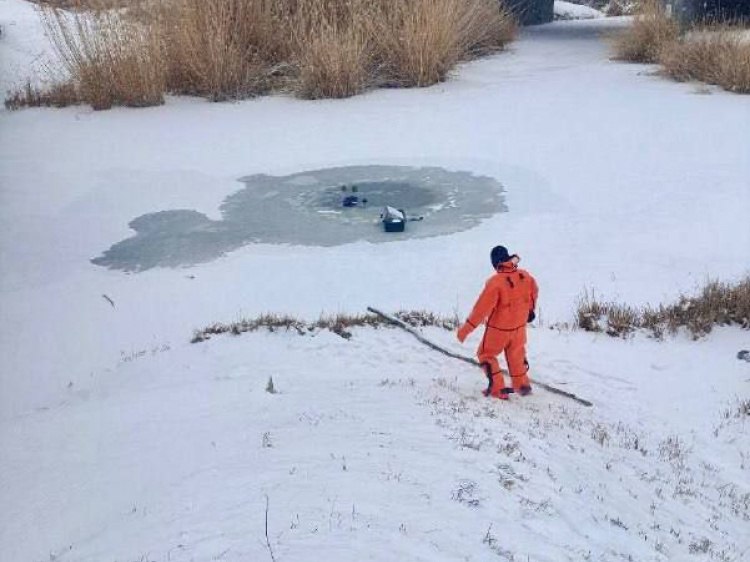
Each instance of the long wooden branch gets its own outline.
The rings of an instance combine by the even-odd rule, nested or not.
[[[367,307],[367,310],[381,317],[396,326],[410,333],[419,341],[432,349],[452,358],[463,361],[472,365],[479,367],[480,363],[476,360],[450,351],[442,347],[426,338],[418,331],[404,322],[397,318],[372,307]],[[574,394],[560,389],[537,380],[532,380],[534,384],[552,393],[568,398],[588,407],[593,406],[593,403]]]

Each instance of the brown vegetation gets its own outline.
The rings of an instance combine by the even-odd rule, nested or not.
[[[27,82],[23,87],[9,94],[5,101],[5,107],[12,110],[27,106],[38,107],[64,107],[78,103],[79,99],[78,93],[71,83],[67,82],[63,83],[56,83],[48,86],[42,89],[31,84],[31,82]]]
[[[300,335],[326,330],[330,331],[346,339],[351,337],[350,329],[358,327],[394,327],[391,323],[379,315],[368,313],[366,314],[341,314],[330,316],[323,316],[316,321],[308,322],[288,315],[266,314],[250,319],[243,319],[228,324],[216,323],[195,332],[191,342],[196,343],[205,341],[218,334],[230,334],[237,335],[247,332],[255,332],[263,329],[270,332],[281,331],[293,331]],[[455,330],[459,322],[457,317],[444,317],[425,311],[400,311],[393,316],[413,327],[423,327],[430,326],[437,327],[447,330]]]
[[[677,40],[680,31],[678,23],[667,15],[662,4],[659,0],[646,0],[642,6],[640,14],[636,16],[628,29],[614,38],[614,46],[615,58],[626,61],[644,63],[654,63],[658,62],[660,52],[667,43]]]
[[[666,333],[674,334],[681,328],[685,328],[695,338],[709,334],[714,326],[737,325],[746,329],[750,328],[750,276],[735,284],[724,283],[715,281],[709,282],[697,296],[681,296],[675,304],[638,308],[618,303],[598,301],[595,297],[586,295],[579,303],[577,311],[577,326],[587,331],[604,332],[613,336],[624,337],[638,329],[644,329],[660,340]]]
[[[43,6],[73,10],[94,10],[115,8],[130,7],[144,2],[146,0],[30,0],[30,1]]]
[[[167,93],[198,95],[214,100],[246,97],[284,89],[304,98],[341,97],[351,96],[371,86],[426,86],[445,79],[450,70],[459,62],[502,48],[515,34],[515,21],[498,0],[216,0],[170,0],[137,4],[137,10],[112,10],[95,0],[86,0],[84,9],[65,11],[49,6],[43,9],[46,28],[64,69],[67,89],[76,93],[77,99],[100,110],[115,105],[139,106],[159,104]],[[11,94],[9,106],[37,105],[46,92],[27,96],[24,90]]]
[[[106,109],[116,105],[132,106],[134,107],[162,104],[165,87],[165,65],[159,54],[162,44],[154,28],[136,24],[121,17],[116,11],[104,10],[94,15],[79,13],[72,14],[61,10],[48,9],[42,12],[47,33],[61,62],[66,75],[73,78],[66,83],[68,89],[77,92],[80,100],[90,104],[95,109]]]
[[[739,93],[750,93],[750,38],[743,37],[739,29],[730,27],[710,28],[688,34],[676,41],[671,42],[663,46],[659,55],[659,61],[666,74],[679,81],[697,80],[711,84],[718,85],[727,90]]]
[[[725,25],[721,26],[705,23],[688,30],[681,30],[677,22],[669,17],[658,0],[645,0],[641,12],[626,31],[615,37],[613,46],[616,59],[634,62],[660,64],[665,74],[679,81],[695,80],[718,85],[727,90],[739,93],[750,93],[750,40],[747,36],[747,27]]]

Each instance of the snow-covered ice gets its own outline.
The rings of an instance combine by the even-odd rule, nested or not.
[[[0,353],[0,559],[96,562],[270,560],[264,533],[266,496],[269,501],[269,538],[277,560],[743,560],[749,556],[750,443],[744,418],[722,415],[748,394],[749,365],[735,356],[749,345],[749,332],[723,327],[697,343],[683,336],[656,343],[642,336],[623,340],[549,327],[569,320],[583,290],[634,304],[666,302],[712,278],[736,280],[750,270],[750,102],[747,97],[666,81],[647,66],[611,62],[602,36],[625,23],[619,18],[554,23],[525,30],[509,52],[462,66],[447,83],[420,90],[379,90],[349,100],[308,102],[277,96],[228,105],[174,97],[162,107],[94,112],[85,107],[0,113]],[[220,204],[248,174],[285,175],[332,166],[373,165],[437,166],[494,177],[504,185],[508,210],[458,234],[388,244],[353,243],[332,248],[255,244],[199,266],[127,274],[92,265],[89,260],[133,233],[126,224],[135,217],[165,209],[192,209],[218,221]],[[529,331],[532,376],[595,401],[590,410],[545,392],[504,404],[479,399],[484,380],[474,368],[433,353],[407,334],[387,329],[356,329],[349,341],[332,334],[256,333],[189,344],[193,329],[269,311],[313,319],[322,313],[362,313],[367,305],[466,314],[489,271],[489,249],[500,242],[517,252],[541,285],[539,325]],[[45,49],[39,24],[23,0],[0,0],[2,85],[17,83],[32,69],[5,62],[32,60]],[[432,329],[426,335],[458,352],[471,353],[477,337],[461,347],[449,332]],[[271,375],[279,394],[264,391]]]

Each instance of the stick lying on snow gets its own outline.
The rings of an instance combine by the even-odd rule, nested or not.
[[[473,365],[479,367],[480,363],[476,360],[450,351],[442,347],[427,339],[415,329],[397,318],[391,316],[371,307],[367,307],[367,310],[381,317],[396,326],[401,328],[416,337],[420,342],[441,353],[452,358],[460,360]],[[569,398],[581,404],[589,407],[594,405],[590,401],[583,399],[572,393],[568,392],[562,390],[544,383],[534,380],[534,384],[552,393]]]

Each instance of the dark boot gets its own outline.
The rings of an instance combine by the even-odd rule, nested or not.
[[[504,378],[502,372],[491,373],[491,365],[488,363],[482,363],[485,373],[488,379],[488,387],[483,391],[483,395],[487,397],[492,397],[504,400],[508,400],[508,394],[513,392],[513,389],[504,387]]]

